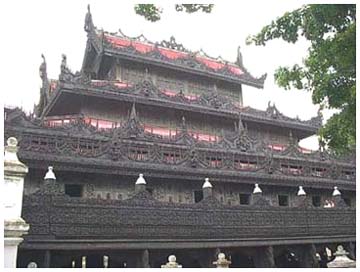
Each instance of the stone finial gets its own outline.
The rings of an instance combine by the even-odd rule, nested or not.
[[[183,265],[179,265],[176,261],[176,256],[174,255],[170,255],[168,258],[168,263],[165,263],[167,264],[161,266],[161,268],[181,268],[182,266]]]
[[[48,170],[45,175],[44,180],[56,180],[56,177],[53,171],[53,167],[51,165],[50,167],[49,165]]]
[[[209,182],[209,178],[205,178],[205,181],[202,187],[203,189],[206,188],[212,188],[212,184]]]
[[[254,191],[253,189],[253,194],[257,194],[262,193],[262,191],[258,184],[255,184]]]
[[[306,193],[301,185],[300,187],[299,185],[299,189],[297,195],[300,196],[305,196],[306,194]]]
[[[139,176],[136,181],[135,186],[135,193],[137,193],[142,192],[146,190],[146,181],[143,176],[143,174],[139,174]]]
[[[226,258],[225,254],[220,252],[218,255],[218,259],[214,262],[212,263],[218,268],[228,268],[231,263],[231,261],[228,261]]]
[[[105,255],[103,257],[103,264],[104,268],[108,268],[109,261],[109,257]]]
[[[29,171],[26,165],[19,161],[17,154],[19,148],[18,145],[18,140],[14,137],[9,137],[6,142],[7,144],[4,148],[4,168],[5,172],[10,171],[10,172],[14,172],[15,171],[19,173],[25,174]]]
[[[143,174],[139,174],[139,176],[135,184],[138,185],[146,185],[146,182],[143,176]]]
[[[337,186],[335,186],[334,189],[332,196],[340,196],[341,194],[341,192],[339,191]]]
[[[212,196],[212,185],[209,181],[209,178],[205,178],[205,181],[202,187],[204,199],[205,198]]]
[[[30,262],[27,266],[27,268],[38,268],[38,266],[36,262]]]
[[[328,267],[331,268],[345,268],[343,267],[351,268],[355,268],[356,266],[356,262],[348,257],[348,256],[350,253],[346,251],[342,245],[340,245],[337,247],[337,251],[334,253],[333,254],[335,257],[336,258],[332,261],[328,263]]]

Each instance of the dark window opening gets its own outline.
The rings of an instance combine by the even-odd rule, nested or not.
[[[354,177],[354,175],[355,173],[351,171],[342,171],[342,174],[345,175],[346,180],[347,179],[352,179],[350,178]]]
[[[279,206],[289,206],[289,202],[288,197],[287,195],[278,195],[278,200]]]
[[[351,207],[351,199],[349,198],[343,198],[343,199],[347,206]]]
[[[146,191],[150,194],[152,195],[153,193],[153,188],[146,188]]]
[[[323,177],[325,173],[326,169],[324,168],[312,168],[312,175],[318,177]]]
[[[203,198],[203,191],[201,190],[197,190],[195,191],[194,192],[194,199],[195,203],[196,203],[200,202]]]
[[[111,199],[111,194],[109,193],[106,194],[106,199],[109,199],[107,200]]]
[[[101,194],[97,194],[97,199],[101,199]]]
[[[179,203],[182,203],[182,197],[183,196],[179,195],[178,200]]]
[[[321,197],[319,196],[313,196],[312,198],[312,202],[313,206],[318,207],[322,206],[321,205]]]
[[[251,195],[249,194],[241,194],[239,195],[240,199],[240,205],[249,205],[250,203],[250,199]]]
[[[65,184],[65,194],[71,197],[81,197],[82,195],[83,187],[82,185],[74,184]]]
[[[119,193],[118,196],[118,200],[122,200],[122,194]]]
[[[173,200],[172,196],[169,196],[169,202],[172,203],[173,201]]]

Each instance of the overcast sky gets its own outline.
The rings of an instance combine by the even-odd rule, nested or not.
[[[286,91],[275,85],[273,77],[274,71],[277,67],[301,62],[307,53],[307,41],[301,41],[295,44],[288,44],[282,41],[272,41],[264,47],[244,45],[247,35],[255,34],[265,25],[286,12],[301,7],[302,1],[240,1],[231,3],[217,2],[211,14],[188,14],[175,12],[173,4],[159,3],[163,8],[162,19],[154,24],[134,14],[133,3],[129,1],[104,1],[78,0],[76,1],[3,1],[1,15],[3,57],[1,66],[2,84],[2,97],[4,105],[20,106],[27,111],[32,110],[34,104],[38,102],[41,82],[39,75],[39,68],[42,52],[46,58],[49,78],[57,79],[60,71],[61,54],[66,54],[69,68],[74,71],[80,70],[85,50],[86,34],[83,29],[87,3],[90,3],[94,24],[107,31],[116,31],[120,28],[127,36],[136,36],[143,34],[151,41],[169,40],[172,35],[187,48],[194,51],[202,48],[208,55],[216,57],[220,55],[226,60],[236,61],[237,48],[240,44],[245,66],[256,78],[267,72],[268,76],[263,90],[244,86],[244,105],[264,110],[269,100],[274,102],[281,112],[289,116],[307,120],[316,115],[318,106],[312,104],[310,92],[296,90]],[[317,149],[317,140],[313,138],[302,142],[301,146]],[[329,114],[324,114],[327,119]]]

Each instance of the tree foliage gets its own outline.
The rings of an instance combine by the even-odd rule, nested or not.
[[[159,7],[153,4],[137,4],[134,8],[136,14],[142,16],[147,20],[153,22],[155,22],[161,19],[161,17],[162,9]],[[188,13],[192,13],[200,11],[202,12],[209,13],[212,11],[214,5],[212,4],[176,4],[175,6],[175,10],[179,12],[180,12],[184,11]]]
[[[311,91],[313,103],[320,105],[320,109],[337,109],[338,113],[334,114],[319,131],[320,141],[324,142],[333,151],[339,155],[355,150],[356,128],[356,5],[340,4],[342,5],[334,4],[330,5],[307,5],[291,12],[286,13],[266,26],[257,34],[247,38],[247,44],[264,45],[269,41],[276,39],[282,39],[287,42],[294,43],[298,41],[299,37],[305,37],[311,44],[308,50],[308,55],[301,65],[297,64],[292,67],[279,67],[276,71],[274,76],[278,85],[286,89],[295,88]]]

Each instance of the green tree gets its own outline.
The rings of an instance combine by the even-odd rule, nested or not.
[[[142,16],[147,20],[153,22],[155,22],[161,19],[161,17],[162,9],[159,7],[153,4],[137,4],[134,8],[136,14]],[[200,11],[207,13],[211,12],[214,5],[212,4],[176,4],[175,6],[175,10],[179,12],[180,12],[184,11],[188,13],[192,13]]]
[[[338,113],[334,114],[319,131],[320,141],[325,144],[336,154],[344,154],[355,150],[356,138],[356,5],[344,4],[339,5],[334,4],[330,5],[307,5],[288,13],[266,25],[257,35],[247,37],[247,44],[264,45],[269,41],[276,39],[282,39],[287,42],[294,43],[298,41],[299,37],[305,37],[311,44],[306,58],[301,65],[297,64],[292,67],[279,67],[276,71],[274,76],[278,85],[286,89],[295,88],[311,91],[313,103],[320,105],[320,109],[337,109]]]

